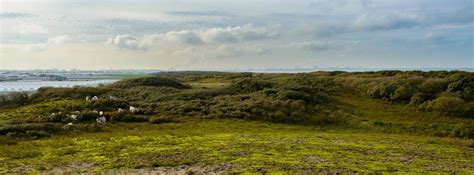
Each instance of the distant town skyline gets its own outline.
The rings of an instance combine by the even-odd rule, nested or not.
[[[86,70],[109,69],[162,69],[191,70],[260,70],[272,68],[290,69],[312,67],[316,65],[321,68],[332,67],[352,67],[385,69],[402,68],[447,68],[474,68],[474,0],[305,0],[299,1],[285,0],[281,1],[259,0],[222,1],[212,0],[195,1],[191,0],[142,1],[106,0],[101,1],[83,0],[60,1],[56,0],[35,1],[31,0],[0,0],[0,70],[27,69],[81,69]]]

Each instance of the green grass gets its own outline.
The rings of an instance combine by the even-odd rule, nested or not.
[[[73,135],[57,135],[47,139],[21,141],[14,145],[0,145],[0,173],[10,172],[18,167],[31,167],[30,171],[47,170],[56,167],[63,167],[80,162],[94,163],[93,168],[77,169],[72,171],[105,171],[111,169],[125,169],[176,166],[184,165],[199,166],[228,164],[227,169],[237,172],[281,172],[298,171],[347,170],[363,172],[457,172],[474,173],[474,157],[473,140],[467,140],[452,138],[422,137],[403,134],[368,133],[363,131],[345,130],[328,130],[313,127],[238,120],[190,120],[184,123],[173,123],[156,125],[145,123],[118,123],[105,126],[104,132],[94,133],[85,133]]]

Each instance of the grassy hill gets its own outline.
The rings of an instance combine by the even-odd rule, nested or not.
[[[43,88],[31,95],[16,93],[0,96],[0,151],[1,172],[30,172],[34,171],[63,172],[93,171],[100,172],[274,172],[459,172],[472,173],[474,152],[474,73],[448,71],[424,72],[380,71],[355,73],[339,72],[321,72],[290,74],[227,73],[217,72],[166,72],[141,78],[128,79],[109,85],[92,88]],[[94,120],[100,115],[93,111],[103,111],[108,123],[104,125],[97,125]],[[140,109],[138,113],[118,112],[118,108],[127,109],[130,105]],[[99,101],[86,101],[84,97],[98,95]],[[70,118],[71,114],[81,115],[82,119],[77,121]]]

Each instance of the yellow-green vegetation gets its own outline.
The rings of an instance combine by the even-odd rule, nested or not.
[[[226,162],[224,169],[235,172],[261,172],[343,170],[348,171],[371,172],[424,172],[428,171],[441,172],[460,172],[473,173],[474,161],[473,141],[460,139],[412,136],[408,135],[369,133],[361,131],[345,130],[326,130],[322,128],[239,120],[215,120],[192,120],[182,123],[171,123],[156,125],[144,123],[118,123],[112,126],[105,126],[104,132],[94,133],[88,133],[69,136],[62,135],[40,140],[23,141],[13,145],[0,145],[0,159],[3,172],[10,172],[18,167],[29,167],[33,170],[45,170],[57,167],[62,167],[79,162],[93,163],[94,167],[86,169],[77,169],[74,171],[105,171],[109,169],[149,168],[154,167],[188,165],[204,166],[209,165],[221,165]]]
[[[474,165],[474,73],[454,71],[419,72],[381,71],[377,72],[320,72],[292,74],[225,73],[219,72],[165,72],[138,78],[124,80],[113,84],[95,87],[52,88],[44,87],[32,94],[14,93],[0,96],[0,163],[2,172],[67,171],[113,171],[124,172],[135,169],[160,172],[188,171],[213,172],[309,172],[321,171],[338,172],[457,172],[473,173]],[[100,117],[105,117],[107,124],[95,123]],[[97,96],[98,100],[86,100],[87,97]]]

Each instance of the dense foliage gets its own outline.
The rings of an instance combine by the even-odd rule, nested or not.
[[[104,86],[94,87],[54,88],[49,87],[41,88],[31,95],[24,93],[13,93],[0,96],[0,107],[7,111],[0,115],[4,126],[0,130],[6,135],[9,130],[21,135],[27,135],[27,129],[22,129],[28,124],[73,123],[79,126],[89,127],[99,115],[98,111],[102,111],[107,120],[113,122],[149,122],[154,123],[179,122],[185,117],[208,118],[232,118],[258,120],[319,126],[336,126],[365,128],[372,115],[363,114],[372,111],[359,111],[348,103],[348,99],[355,99],[358,105],[372,105],[366,98],[374,99],[379,103],[386,103],[391,107],[403,106],[405,108],[397,113],[408,111],[421,117],[410,119],[412,123],[420,121],[417,125],[393,122],[400,117],[373,120],[373,127],[389,132],[397,130],[409,132],[413,130],[443,136],[474,137],[474,127],[471,120],[474,116],[474,74],[466,72],[448,71],[428,72],[414,71],[408,72],[394,71],[352,73],[342,72],[320,72],[293,74],[222,73],[218,72],[165,72],[140,78],[128,79]],[[99,96],[99,101],[85,101],[86,96]],[[74,121],[69,117],[74,114],[82,117],[80,121]],[[130,105],[140,109],[138,112],[128,112]],[[375,112],[384,113],[384,109]],[[19,129],[14,131],[15,124]],[[444,123],[447,119],[452,123]],[[53,130],[62,132],[69,130]]]

